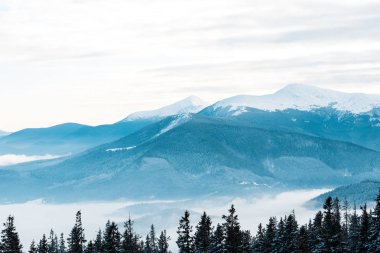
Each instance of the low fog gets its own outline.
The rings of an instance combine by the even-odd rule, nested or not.
[[[121,231],[123,230],[123,222],[127,220],[130,215],[135,222],[135,229],[144,239],[151,224],[155,225],[157,233],[161,230],[166,229],[171,237],[170,246],[175,248],[176,230],[178,221],[186,208],[192,213],[190,217],[194,227],[198,221],[201,213],[205,211],[211,216],[214,225],[221,221],[222,214],[226,214],[232,202],[235,206],[243,229],[250,229],[254,234],[260,222],[266,223],[270,216],[285,216],[294,210],[299,222],[304,224],[317,212],[303,206],[306,201],[318,195],[327,191],[327,189],[318,189],[316,190],[304,190],[281,193],[277,195],[268,195],[258,198],[254,197],[250,199],[244,198],[212,198],[193,200],[159,201],[144,201],[138,202],[126,201],[59,204],[50,204],[40,200],[18,204],[6,204],[0,205],[0,217],[4,222],[8,215],[14,215],[17,229],[25,250],[29,247],[30,242],[34,239],[39,240],[44,233],[48,234],[51,228],[58,234],[63,232],[66,238],[75,221],[75,214],[78,210],[82,210],[82,219],[87,239],[93,239],[100,227],[102,229],[108,219],[117,222]]]

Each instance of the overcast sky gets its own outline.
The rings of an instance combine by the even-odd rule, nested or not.
[[[380,2],[376,0],[314,0],[261,1],[251,0],[47,0],[0,0],[0,129],[12,131],[27,127],[40,127],[66,122],[76,122],[90,124],[110,123],[122,119],[131,112],[159,107],[191,95],[196,95],[210,102],[237,94],[259,94],[270,93],[290,83],[304,83],[338,90],[380,93]]]

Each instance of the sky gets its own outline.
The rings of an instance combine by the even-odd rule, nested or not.
[[[264,94],[273,92],[290,83],[300,83],[351,92],[380,93],[380,2],[376,0],[292,0],[285,1],[265,0],[90,0],[0,0],[0,130],[13,131],[28,127],[44,127],[66,122],[75,122],[93,125],[115,122],[136,111],[151,109],[166,105],[191,95],[196,95],[211,103],[227,97],[239,94]]]

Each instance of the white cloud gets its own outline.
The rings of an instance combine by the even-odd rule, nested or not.
[[[7,119],[1,122],[0,129],[13,130],[24,127],[43,126],[70,121],[93,124],[113,122],[122,119],[129,113],[165,105],[195,93],[209,102],[240,93],[267,93],[287,84],[298,82],[344,90],[380,93],[379,72],[380,33],[378,28],[380,3],[374,0],[361,1],[357,0],[313,1],[293,0],[289,1],[227,0],[160,0],[156,1],[108,0],[85,1],[63,0],[42,1],[3,0],[0,9],[0,109],[0,118]],[[265,62],[265,69],[250,64],[253,62]],[[339,61],[343,57],[352,64],[346,69],[346,62]],[[313,64],[313,59],[323,60],[324,64]],[[163,71],[169,68],[176,71]]]
[[[14,165],[15,164],[29,162],[39,160],[46,160],[50,159],[59,158],[59,156],[52,155],[48,154],[42,156],[40,155],[36,155],[32,156],[26,155],[6,154],[4,155],[0,155],[0,166]]]

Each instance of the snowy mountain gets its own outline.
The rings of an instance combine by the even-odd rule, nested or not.
[[[292,109],[302,110],[303,111],[310,111],[319,108],[326,107],[330,107],[339,111],[350,112],[356,114],[369,112],[376,108],[380,107],[380,95],[373,95],[357,93],[347,93],[325,89],[315,87],[306,85],[291,84],[273,94],[265,95],[261,96],[243,95],[236,96],[222,100],[212,105],[212,109],[215,110],[227,109],[232,115],[238,115],[246,111],[246,107],[270,111]]]
[[[10,133],[0,130],[0,137],[5,136],[10,134]]]
[[[325,139],[297,133],[271,130],[249,126],[225,119],[219,119],[197,115],[168,117],[114,142],[102,145],[63,161],[52,161],[4,167],[0,171],[2,200],[26,200],[38,198],[44,198],[51,201],[104,200],[124,198],[181,198],[210,195],[222,196],[229,195],[242,196],[246,194],[257,194],[264,191],[274,191],[304,187],[330,187],[378,177],[377,170],[380,166],[380,153],[350,143]]]
[[[194,96],[190,96],[173,104],[154,110],[137,112],[130,115],[122,121],[129,121],[145,119],[162,119],[166,117],[181,114],[196,113],[200,111],[206,107],[207,103],[198,97]]]

